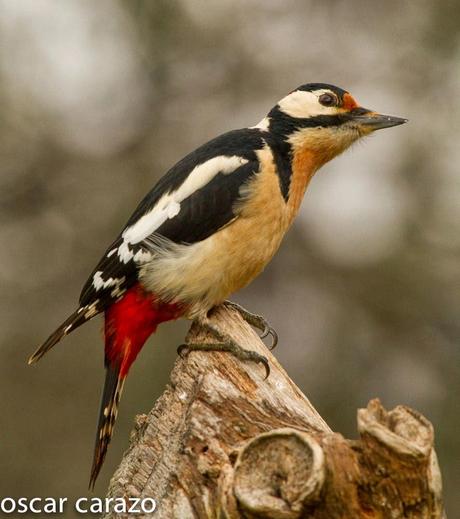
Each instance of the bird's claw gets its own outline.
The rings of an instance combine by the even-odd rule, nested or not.
[[[265,369],[265,375],[264,380],[265,380],[269,377],[270,373],[270,366],[267,358],[264,356],[254,351],[250,351],[246,350],[248,354],[247,358],[241,360],[249,360],[257,363],[258,364],[262,364]]]
[[[190,350],[189,347],[190,346],[186,344],[182,344],[178,346],[176,352],[177,350],[177,355],[183,359],[186,357]],[[186,352],[185,354],[183,353]]]
[[[264,329],[260,335],[260,338],[263,339],[268,336],[270,335],[271,337],[271,344],[267,347],[270,351],[274,349],[277,346],[278,342],[278,335],[276,331],[270,326],[269,326],[267,322],[266,325]]]
[[[266,380],[270,374],[270,368],[268,359],[264,356],[255,351],[245,349],[232,341],[227,342],[209,343],[199,343],[181,344],[177,349],[177,354],[183,359],[192,351],[217,351],[230,353],[240,360],[243,361],[249,361],[264,365],[265,371],[265,375],[264,380]]]
[[[268,347],[270,351],[276,347],[278,343],[278,335],[276,331],[269,324],[267,320],[263,317],[259,315],[251,313],[240,305],[236,303],[229,301],[225,301],[223,304],[230,308],[235,309],[246,322],[261,332],[259,336],[262,340],[263,339],[270,335],[272,339],[271,343]]]

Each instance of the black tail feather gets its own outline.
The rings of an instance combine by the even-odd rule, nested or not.
[[[29,359],[28,364],[36,363],[42,357],[65,336],[67,335],[99,313],[100,310],[97,309],[97,300],[96,302],[88,306],[81,307],[68,317],[48,338],[43,345],[41,345]]]
[[[118,406],[123,387],[125,376],[120,376],[120,364],[114,364],[106,366],[106,375],[101,404],[100,409],[95,448],[89,486],[90,490],[94,489],[94,486],[104,461],[108,446],[111,440],[114,426],[118,412]]]

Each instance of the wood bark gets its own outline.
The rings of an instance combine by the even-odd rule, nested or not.
[[[153,497],[157,503],[157,510],[150,516],[159,519],[225,519],[247,518],[296,519],[303,518],[326,519],[443,518],[441,477],[433,445],[433,429],[429,421],[417,412],[402,405],[386,412],[378,400],[373,400],[357,414],[358,440],[349,440],[332,431],[251,328],[231,309],[220,307],[211,314],[212,322],[244,347],[260,352],[270,360],[271,374],[266,380],[263,366],[239,361],[226,352],[194,352],[176,361],[170,383],[149,414],[137,417],[129,447],[110,484],[108,497]],[[191,341],[212,340],[194,323],[187,338]],[[141,517],[128,514],[116,517]],[[116,516],[108,513],[106,519]]]

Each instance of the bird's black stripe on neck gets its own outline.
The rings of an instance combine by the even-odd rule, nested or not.
[[[312,128],[338,127],[350,120],[349,114],[325,115],[319,115],[306,118],[294,118],[282,112],[277,105],[268,115],[270,119],[269,136],[265,138],[273,153],[279,177],[280,188],[284,199],[287,201],[289,194],[289,190],[292,173],[291,161],[292,157],[292,148],[288,141],[290,136],[302,128]]]
[[[320,115],[307,118],[303,119],[297,119],[298,123],[296,128],[319,127],[338,127],[344,124],[350,120],[349,114],[343,113],[345,114],[329,115]]]
[[[347,113],[343,113],[331,115],[318,115],[305,118],[298,118],[292,117],[280,110],[278,106],[274,107],[268,115],[270,118],[270,132],[277,136],[282,136],[285,138],[293,133],[298,129],[310,127],[325,127],[340,126],[350,120],[351,116]]]
[[[271,136],[264,137],[273,154],[277,173],[279,177],[280,190],[285,201],[288,201],[290,183],[292,174],[291,161],[291,145],[285,140],[278,139],[274,138]]]

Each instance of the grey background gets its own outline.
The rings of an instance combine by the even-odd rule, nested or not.
[[[82,283],[146,191],[177,159],[212,137],[227,130],[256,124],[278,100],[303,82],[330,82],[348,90],[366,107],[411,119],[408,125],[379,132],[323,168],[313,180],[300,214],[277,256],[259,279],[234,299],[268,318],[282,337],[275,355],[333,428],[350,437],[356,437],[356,409],[377,395],[389,409],[402,402],[419,410],[434,423],[449,517],[460,514],[459,427],[460,180],[458,147],[460,72],[459,3],[443,1],[297,1],[189,0],[177,1],[4,0],[0,2],[0,446],[0,496],[86,496],[103,372],[102,320],[96,319],[65,340],[37,366],[27,367],[26,358],[75,307]],[[135,414],[148,411],[164,388],[187,322],[166,323],[146,345],[127,382],[114,439],[94,495],[102,495],[126,447]]]

